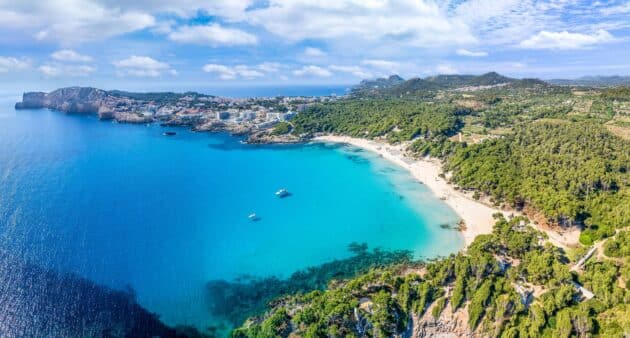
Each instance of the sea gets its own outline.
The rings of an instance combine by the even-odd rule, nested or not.
[[[5,94],[0,100],[0,252],[48,271],[73,275],[115,290],[131,290],[139,305],[156,314],[167,325],[187,324],[202,329],[217,322],[208,311],[206,283],[211,280],[233,280],[242,276],[286,278],[298,270],[349,257],[348,244],[356,242],[384,250],[411,250],[415,258],[428,259],[451,254],[463,248],[462,234],[439,225],[457,223],[459,219],[455,212],[403,169],[374,154],[348,145],[330,144],[280,145],[246,145],[241,138],[219,133],[196,133],[183,128],[123,124],[43,109],[15,111],[13,105],[17,96]],[[0,259],[0,300],[0,316],[4,318],[3,328],[29,324],[7,322],[6,312],[29,302],[20,295],[1,293],[16,289],[1,284],[22,283],[17,289],[29,289],[29,279],[16,276],[25,272]],[[292,195],[279,199],[274,192],[285,187]],[[309,95],[308,88],[305,92],[293,91],[290,95]],[[329,92],[331,88],[318,88],[317,94]],[[178,133],[170,137],[162,135],[166,130]],[[32,311],[64,311],[60,309],[35,309]],[[248,216],[253,213],[260,219],[253,221]]]

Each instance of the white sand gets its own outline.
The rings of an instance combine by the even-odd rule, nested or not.
[[[384,158],[406,169],[418,180],[423,183],[438,197],[444,200],[465,222],[466,228],[462,233],[467,247],[477,235],[491,233],[494,222],[492,215],[500,210],[492,208],[477,201],[457,190],[444,179],[439,176],[441,172],[441,164],[435,159],[415,160],[404,155],[404,145],[391,145],[380,142],[344,136],[334,136],[330,135],[313,138],[315,142],[346,143],[379,154]]]

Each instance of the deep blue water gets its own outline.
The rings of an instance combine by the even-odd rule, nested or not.
[[[157,125],[128,125],[100,121],[94,117],[74,116],[47,110],[14,111],[11,101],[1,100],[0,108],[0,247],[39,266],[62,272],[71,272],[100,284],[116,288],[133,287],[140,305],[159,314],[167,324],[187,323],[203,327],[211,322],[204,299],[204,284],[211,279],[230,279],[243,274],[288,276],[295,270],[348,256],[347,245],[352,242],[367,242],[371,248],[412,249],[417,257],[433,257],[454,252],[462,247],[463,241],[458,232],[439,228],[440,223],[457,223],[457,215],[406,172],[375,155],[347,146],[324,145],[278,146],[249,146],[228,135],[195,133],[179,128],[175,137],[162,136],[164,128]],[[275,198],[274,192],[283,186],[294,194],[284,199]],[[262,219],[252,223],[246,216],[255,211]],[[0,267],[4,276],[14,271]]]

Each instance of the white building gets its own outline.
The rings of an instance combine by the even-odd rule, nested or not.
[[[220,112],[216,112],[216,119],[219,120],[225,120],[230,118],[230,113],[226,111],[222,111]]]
[[[242,112],[239,114],[241,119],[246,121],[253,120],[256,118],[256,113],[249,111],[244,111],[246,112]]]
[[[273,119],[277,120],[281,120],[281,113],[273,112],[269,112],[266,114],[267,120],[271,120]]]

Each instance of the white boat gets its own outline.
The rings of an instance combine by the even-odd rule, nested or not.
[[[282,188],[275,193],[277,197],[282,198],[287,196],[291,194],[286,190],[287,189]]]
[[[248,217],[251,221],[255,221],[259,219],[259,218],[256,213],[251,213]]]

